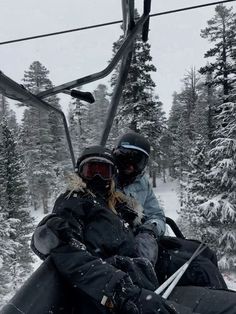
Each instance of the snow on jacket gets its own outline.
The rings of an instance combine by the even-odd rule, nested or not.
[[[146,175],[142,175],[137,177],[134,182],[128,185],[123,187],[122,190],[125,194],[132,197],[143,207],[145,220],[144,224],[153,224],[156,226],[157,234],[160,236],[164,235],[166,228],[165,220],[165,216],[164,212],[159,203],[153,191],[153,189]]]

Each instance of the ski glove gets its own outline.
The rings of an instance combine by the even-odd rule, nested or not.
[[[57,247],[62,244],[69,243],[74,237],[76,232],[77,238],[80,230],[75,231],[72,227],[68,222],[68,221],[62,218],[58,217],[54,215],[50,215],[43,220],[36,229],[33,235],[31,246],[34,252],[42,259],[46,257],[50,254],[51,250]]]
[[[125,283],[121,281],[120,285],[120,289],[116,292],[115,299],[117,306],[118,304],[118,309],[117,313],[128,314],[178,314],[173,308],[168,305],[162,297],[156,294],[152,291],[144,289],[140,289],[139,287],[134,285],[126,280]]]
[[[138,233],[135,238],[135,248],[136,256],[146,258],[151,262],[154,267],[156,263],[158,256],[158,246],[156,238],[150,232],[146,232],[145,231]]]

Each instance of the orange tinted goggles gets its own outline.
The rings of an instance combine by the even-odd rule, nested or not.
[[[79,171],[80,175],[84,178],[88,179],[92,179],[94,176],[98,175],[102,177],[103,179],[107,180],[112,178],[114,174],[114,167],[112,164],[108,163],[101,162],[95,161],[91,161],[84,163],[81,167]]]

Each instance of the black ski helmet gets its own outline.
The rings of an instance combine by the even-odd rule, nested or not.
[[[122,147],[126,148],[131,149],[137,150],[142,152],[148,157],[149,157],[150,151],[150,145],[147,139],[143,136],[137,133],[133,132],[129,132],[123,135],[118,139],[117,148]]]
[[[79,166],[82,161],[87,158],[92,157],[102,157],[106,159],[114,164],[114,159],[110,150],[100,145],[94,145],[84,149],[80,157],[78,158],[75,171],[78,172]]]
[[[129,132],[119,137],[116,148],[113,150],[113,154],[117,167],[119,171],[119,176],[123,181],[130,182],[138,175],[142,173],[147,164],[150,152],[150,145],[146,138],[139,134],[134,132]],[[128,175],[126,173],[126,167],[131,163],[134,167],[134,172]]]
[[[86,147],[77,161],[77,166],[75,170],[78,175],[85,181],[88,188],[96,194],[101,195],[104,197],[108,196],[111,190],[112,184],[112,180],[115,174],[116,169],[113,157],[110,150],[99,145],[94,146]]]

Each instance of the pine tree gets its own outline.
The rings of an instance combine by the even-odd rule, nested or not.
[[[171,154],[170,158],[171,172],[172,175],[176,176],[182,180],[184,179],[183,174],[184,171],[188,170],[188,164],[190,159],[192,146],[196,137],[196,131],[195,133],[197,115],[199,107],[200,83],[200,79],[193,67],[191,70],[187,72],[183,80],[183,85],[181,93],[174,93],[173,98],[173,104],[168,122],[168,127],[170,138],[170,150]]]
[[[25,160],[27,167],[27,178],[31,202],[35,210],[42,206],[46,214],[49,210],[49,202],[54,196],[62,182],[61,182],[64,171],[68,166],[68,150],[62,128],[62,120],[53,112],[49,112],[39,108],[31,107],[24,111],[21,137]],[[29,70],[25,72],[24,79],[23,79],[25,87],[35,94],[39,92],[52,87],[52,83],[48,77],[49,72],[39,61],[35,61],[30,66]],[[47,98],[47,102],[60,110],[59,99],[54,95]]]
[[[81,101],[77,99],[76,100],[70,103],[68,115],[69,127],[70,134],[74,151],[75,156],[77,159],[80,155],[84,147],[84,144],[86,147],[84,136],[84,131],[85,133],[84,127],[85,121],[87,121],[88,110],[88,106]]]
[[[232,12],[232,7],[229,9],[222,5],[217,5],[215,11],[216,13],[214,17],[208,21],[208,27],[201,31],[201,35],[203,38],[207,38],[210,42],[214,43],[214,47],[207,51],[205,55],[206,58],[210,58],[214,57],[214,61],[199,70],[203,74],[208,73],[212,73],[213,77],[212,84],[221,87],[221,93],[224,97],[225,101],[229,100],[230,91],[233,89],[233,85],[235,85],[236,77],[235,60],[233,61],[235,51],[236,47],[235,37],[236,33],[235,28],[236,14]]]
[[[9,104],[6,99],[1,93],[0,96],[0,121],[1,123],[4,118],[7,119],[9,115],[10,110],[9,108]]]
[[[66,181],[65,183],[65,178],[69,172],[71,172],[73,168],[70,156],[68,144],[66,139],[64,125],[61,116],[53,111],[50,111],[48,115],[48,121],[49,131],[51,142],[52,153],[51,157],[51,161],[53,173],[55,180],[52,184],[52,194],[51,199],[55,198],[65,187]],[[57,109],[61,110],[61,107],[59,103],[59,99],[54,96],[54,99],[51,99],[51,104]]]
[[[0,207],[0,279],[1,283],[0,288],[0,309],[9,300],[13,291],[12,279],[13,277],[11,271],[9,271],[9,265],[11,265],[13,260],[12,256],[14,256],[17,251],[18,243],[10,239],[10,235],[15,233],[17,229],[17,220],[9,219],[7,212],[4,212],[3,207]],[[2,161],[0,157],[0,167]],[[0,190],[2,187],[0,183]]]
[[[204,142],[210,142],[213,138],[214,124],[215,108],[217,108],[219,101],[216,89],[212,84],[212,74],[208,73],[202,77],[199,83],[198,88],[198,100],[196,104],[195,108],[191,116],[192,128],[195,135],[197,142],[201,137]]]
[[[23,79],[24,85],[31,93],[36,94],[47,89],[48,88],[52,87],[52,84],[49,78],[48,79],[49,72],[39,61],[35,61],[30,65],[29,70],[25,71],[24,77]]]
[[[190,138],[189,137],[189,129],[186,123],[186,111],[184,111],[179,121],[174,140],[172,150],[174,158],[175,170],[176,177],[179,179],[180,186],[179,193],[180,205],[182,209],[183,206],[186,193],[186,173],[189,169],[189,162],[191,154],[192,142]]]
[[[145,121],[145,116],[152,111],[153,113],[153,108],[154,102],[149,100],[153,98],[153,94],[155,84],[151,77],[151,73],[156,71],[155,66],[151,62],[152,58],[150,55],[150,44],[142,42],[141,35],[138,35],[134,45],[133,52],[133,56],[127,80],[123,91],[123,95],[122,100],[119,106],[117,117],[122,128],[123,127],[129,128],[135,131],[139,131],[138,122]],[[116,51],[122,42],[123,36],[117,41],[119,42],[114,43],[113,49]],[[117,73],[114,73],[111,82],[113,87],[117,78]]]
[[[6,119],[4,119],[0,125],[0,137],[1,139],[0,146],[0,225],[1,241],[0,239],[1,273],[1,281],[2,287],[0,291],[2,297],[0,299],[4,300],[21,285],[32,270],[32,263],[33,261],[29,245],[30,236],[33,226],[33,221],[26,207],[26,184],[24,176],[24,165],[22,157],[19,152],[14,135],[7,125]]]
[[[138,121],[137,125],[140,133],[145,135],[146,137],[150,139],[151,147],[151,157],[149,165],[149,170],[153,180],[153,186],[156,187],[156,177],[157,173],[163,175],[163,179],[165,182],[165,172],[166,168],[165,159],[165,149],[163,141],[166,128],[166,118],[165,113],[163,110],[163,105],[157,96],[154,97],[150,96],[149,103],[152,106],[153,110],[147,111],[144,115],[143,120]]]
[[[189,170],[185,172],[184,189],[182,192],[182,204],[180,212],[179,225],[184,234],[188,238],[195,238],[201,240],[208,238],[209,239],[207,234],[208,230],[206,227],[205,219],[201,215],[199,209],[199,205],[203,204],[207,199],[207,190],[209,187],[209,181],[207,175],[209,168],[209,160],[208,155],[209,143],[200,135],[195,141],[195,147],[192,148],[191,152],[191,156],[188,165]]]
[[[0,123],[3,119],[7,119],[8,126],[16,133],[18,130],[18,125],[16,120],[16,116],[15,112],[11,109],[10,108],[9,104],[5,96],[4,96],[0,94]]]
[[[210,162],[210,170],[208,174],[209,186],[207,197],[207,201],[200,206],[202,216],[205,217],[207,223],[214,232],[211,232],[211,240],[213,240],[218,249],[218,254],[220,258],[220,264],[222,268],[230,269],[235,268],[236,258],[235,259],[236,247],[236,196],[235,192],[236,182],[236,142],[235,138],[236,134],[236,126],[235,122],[236,116],[236,103],[225,103],[220,106],[221,111],[217,117],[217,122],[215,134],[215,138],[211,143],[212,147],[209,152]]]
[[[226,103],[230,99],[234,99],[235,77],[235,67],[233,63],[233,52],[235,48],[235,15],[231,10],[221,6],[216,6],[216,16],[208,22],[208,27],[202,31],[202,36],[208,39],[216,45],[206,53],[205,57],[215,57],[214,62],[208,64],[199,71],[205,75],[205,82],[201,82],[197,102],[191,118],[194,135],[194,139],[191,145],[190,158],[185,176],[185,190],[181,212],[180,224],[187,236],[202,239],[215,249],[220,260],[220,266],[225,269],[233,269],[235,265],[235,245],[236,235],[235,230],[236,222],[235,185],[236,180],[235,149],[235,103]],[[220,104],[219,98],[223,99]]]
[[[183,181],[182,181],[180,194],[182,203],[181,206],[179,223],[181,229],[188,238],[196,238],[201,239],[202,235],[202,229],[204,229],[205,223],[204,218],[200,216],[199,205],[200,205],[207,200],[207,196],[208,182],[207,173],[209,170],[209,162],[208,153],[210,146],[210,142],[213,137],[213,130],[214,108],[217,103],[213,93],[213,86],[207,84],[211,78],[207,76],[207,82],[199,81],[197,99],[194,109],[190,115],[193,138],[189,146],[188,155],[185,168]],[[206,234],[207,230],[204,230],[204,237],[209,238]]]
[[[183,113],[183,106],[178,100],[178,96],[177,92],[173,92],[173,98],[172,105],[167,123],[167,128],[166,135],[168,148],[167,151],[168,151],[169,169],[170,176],[173,178],[177,178],[177,156],[175,156],[175,151],[174,153],[175,147],[176,133],[178,128],[181,117]]]
[[[99,84],[95,90],[94,91],[95,102],[94,104],[89,106],[90,112],[90,114],[92,110],[95,119],[94,120],[94,127],[93,125],[94,130],[94,134],[95,136],[94,141],[97,145],[98,144],[101,138],[102,131],[104,130],[106,120],[109,106],[109,101],[107,97],[107,86],[103,84]]]
[[[133,49],[133,55],[127,79],[124,88],[121,101],[118,108],[118,112],[113,127],[110,138],[116,136],[116,138],[121,134],[129,130],[132,130],[140,133],[150,139],[151,145],[153,149],[152,158],[157,161],[161,161],[160,154],[160,140],[166,126],[166,121],[161,102],[155,92],[155,84],[151,76],[151,74],[157,70],[152,63],[152,58],[150,52],[150,44],[143,42],[140,33],[136,38]],[[123,39],[122,35],[119,40],[113,44],[113,50],[115,52],[119,48]],[[117,69],[113,74],[111,81],[111,86],[114,86],[117,79]],[[153,169],[154,174],[156,169]],[[137,11],[136,14],[138,16]]]
[[[102,132],[104,128],[108,110],[109,105],[109,101],[107,95],[107,86],[100,83],[94,91],[94,95],[95,101],[92,105],[79,100],[76,100],[70,104],[69,116],[68,118],[70,127],[70,131],[77,158],[86,146],[98,144],[100,141]]]
[[[235,244],[236,236],[236,204],[235,200],[236,172],[236,143],[235,139],[236,131],[235,121],[236,115],[236,103],[224,103],[219,107],[219,111],[216,121],[216,130],[214,136],[214,140],[210,143],[211,147],[209,150],[209,142],[206,143],[200,138],[192,156],[190,168],[192,170],[188,172],[188,182],[186,189],[185,205],[181,213],[181,220],[187,236],[200,238],[209,244],[212,248],[216,250],[220,260],[219,265],[224,269],[235,269],[235,256],[236,248]]]
[[[73,146],[74,150],[75,157],[78,158],[85,147],[95,144],[94,120],[94,116],[92,112],[95,109],[94,104],[89,105],[89,104],[77,99],[74,102],[70,103],[68,118],[69,124],[69,128]]]
[[[47,122],[45,113],[35,108],[31,108],[24,111],[23,123],[21,137],[25,160],[27,167],[27,179],[28,183],[30,200],[33,205],[35,210],[42,206],[44,207],[44,212],[47,213],[47,201],[49,200],[50,192],[52,189],[53,182],[55,182],[55,178],[52,171],[53,167],[53,159],[52,161],[53,152],[51,148],[51,139],[48,135],[49,127]]]

